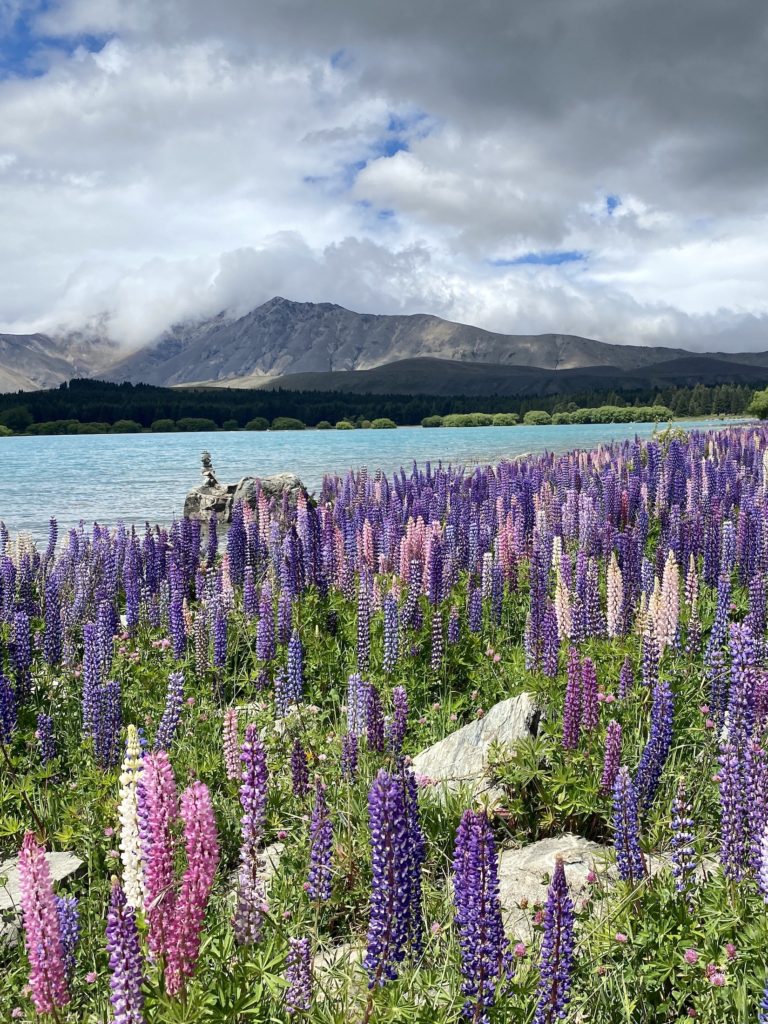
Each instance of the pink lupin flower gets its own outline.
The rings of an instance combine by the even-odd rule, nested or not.
[[[238,710],[234,708],[228,708],[224,715],[223,738],[224,758],[227,778],[231,780],[239,780],[241,771],[240,760],[240,747],[238,733]]]
[[[49,868],[43,847],[38,844],[33,832],[27,832],[22,843],[18,864],[19,881],[26,947],[31,967],[29,981],[32,999],[38,1013],[53,1013],[55,1009],[68,1003],[70,998],[67,986],[59,921]]]
[[[153,956],[158,957],[168,952],[173,928],[173,915],[175,899],[174,880],[174,848],[171,827],[178,814],[178,803],[175,779],[168,755],[164,750],[147,755],[143,760],[143,769],[137,788],[139,827],[144,867],[146,916],[149,927],[148,943]]]
[[[202,926],[218,863],[219,853],[215,819],[208,788],[197,780],[181,795],[181,814],[184,824],[187,865],[175,909],[173,933],[166,968],[166,986],[170,995],[178,995],[182,990],[185,978],[193,975],[198,960]]]

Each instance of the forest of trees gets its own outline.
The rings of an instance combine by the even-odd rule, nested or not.
[[[0,424],[14,432],[91,432],[120,424],[133,425],[122,429],[146,429],[161,420],[179,421],[210,420],[217,428],[238,429],[260,416],[271,422],[277,417],[293,417],[310,426],[343,420],[360,421],[386,417],[400,425],[419,424],[426,417],[470,412],[515,413],[522,419],[530,410],[542,410],[552,414],[602,406],[668,406],[677,417],[744,413],[756,392],[748,386],[729,384],[683,388],[644,389],[629,391],[591,391],[565,396],[460,396],[358,395],[333,392],[199,388],[170,389],[141,384],[113,384],[89,380],[73,380],[52,390],[0,395]],[[61,424],[41,431],[40,424]],[[78,423],[84,426],[82,431],[75,429]]]

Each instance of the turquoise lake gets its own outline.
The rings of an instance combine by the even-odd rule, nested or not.
[[[364,466],[388,472],[428,461],[458,464],[492,463],[527,452],[592,448],[603,442],[636,436],[647,439],[653,432],[654,424],[602,424],[569,426],[426,429],[411,426],[392,430],[191,433],[0,438],[0,516],[11,532],[24,531],[39,539],[46,537],[49,516],[55,515],[62,530],[78,523],[125,524],[168,523],[181,513],[186,492],[200,481],[200,452],[209,449],[219,481],[232,482],[247,474],[261,476],[283,471],[296,472],[310,490],[319,489],[324,473],[341,473]],[[675,424],[704,429],[729,422],[717,421]]]

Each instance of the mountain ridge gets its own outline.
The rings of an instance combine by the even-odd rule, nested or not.
[[[77,376],[168,386],[199,384],[270,387],[298,375],[358,374],[415,359],[437,359],[434,369],[457,381],[457,366],[519,367],[542,371],[535,378],[542,381],[547,373],[590,370],[599,379],[607,366],[614,373],[645,373],[647,378],[664,376],[658,367],[678,361],[681,379],[704,382],[734,363],[741,369],[727,371],[742,380],[746,367],[768,368],[768,351],[743,353],[698,353],[677,347],[621,345],[564,333],[506,334],[448,320],[426,313],[404,314],[358,313],[334,303],[299,302],[277,295],[240,316],[222,310],[210,318],[172,325],[153,341],[123,356],[117,344],[83,331],[57,335],[36,334],[24,335],[0,334],[0,391],[33,390],[53,386]],[[446,381],[433,382],[439,393],[445,393]],[[328,382],[317,378],[314,383],[326,389]]]

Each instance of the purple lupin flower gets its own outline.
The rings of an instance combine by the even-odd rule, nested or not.
[[[366,687],[365,712],[367,745],[369,750],[379,752],[384,751],[384,721],[382,703],[378,689],[372,683],[368,683]]]
[[[673,802],[671,824],[672,837],[671,844],[671,857],[673,874],[675,878],[677,892],[686,897],[690,897],[696,865],[696,858],[694,848],[693,818],[684,783],[681,781],[678,786],[677,794]]]
[[[403,686],[396,686],[392,692],[393,712],[388,735],[388,746],[395,753],[401,752],[406,731],[409,708],[407,692]]]
[[[63,646],[62,635],[61,610],[58,581],[52,574],[47,580],[45,586],[45,605],[43,651],[45,660],[49,666],[57,666],[61,660]]]
[[[625,699],[634,686],[634,674],[632,664],[629,656],[626,656],[620,671],[618,689],[618,695],[619,699]]]
[[[216,559],[218,547],[217,516],[214,511],[208,520],[207,529],[206,563],[209,567],[214,565]]]
[[[213,666],[216,668],[222,668],[226,665],[228,646],[228,615],[226,609],[219,604],[216,608],[213,619],[212,626],[213,652]]]
[[[599,709],[597,675],[594,663],[590,657],[584,657],[582,664],[582,702],[581,727],[586,731],[591,731],[596,728],[599,720]]]
[[[380,769],[370,788],[368,802],[372,857],[372,880],[366,954],[363,963],[369,977],[369,988],[373,990],[396,978],[400,965],[406,954],[408,942],[412,935],[416,917],[421,915],[420,862],[421,851],[413,848],[416,832],[409,824],[407,785],[403,775]],[[414,867],[420,878],[417,887]]]
[[[286,1011],[290,1014],[305,1013],[311,1009],[313,991],[311,946],[309,937],[295,938],[291,937],[288,941],[289,945],[286,968],[286,976],[287,988],[285,996]]]
[[[567,671],[567,679],[563,717],[563,727],[562,746],[566,749],[574,749],[578,746],[582,714],[582,686],[581,667],[578,652],[572,647],[569,651]]]
[[[442,615],[439,609],[434,609],[432,613],[431,622],[431,636],[430,667],[433,672],[438,673],[444,657],[443,621]]]
[[[392,594],[388,594],[384,599],[383,606],[384,625],[383,644],[383,669],[385,673],[390,674],[397,663],[399,656],[399,624],[397,602]]]
[[[467,810],[463,815],[457,832],[452,870],[456,921],[461,949],[462,993],[468,997],[463,1009],[464,1015],[472,1021],[485,1024],[489,1019],[487,1010],[495,1004],[497,985],[513,975],[512,960],[503,926],[499,894],[498,861],[493,835],[486,813]]]
[[[450,610],[448,624],[448,643],[451,647],[458,643],[460,636],[460,622],[459,611],[456,605],[453,605]]]
[[[672,691],[668,682],[662,680],[654,687],[649,738],[643,751],[634,782],[641,811],[646,812],[650,809],[658,790],[662,773],[670,751],[673,734],[673,718],[674,708]]]
[[[254,724],[248,724],[241,749],[242,783],[240,790],[240,800],[243,811],[241,822],[240,866],[238,876],[237,902],[233,922],[233,928],[237,942],[241,945],[257,944],[261,936],[265,898],[264,886],[260,872],[262,862],[258,852],[263,834],[266,811],[268,775],[265,750]]]
[[[56,749],[52,717],[44,713],[40,713],[37,718],[37,723],[35,735],[38,746],[38,752],[41,764],[45,765],[56,757]]]
[[[326,787],[318,776],[315,785],[315,798],[310,826],[310,864],[307,883],[304,887],[312,900],[323,901],[330,899],[332,882],[332,856],[333,830],[326,797]]]
[[[233,503],[230,525],[227,535],[227,552],[230,576],[234,585],[238,586],[242,584],[244,575],[247,538],[244,525],[243,507],[242,500]]]
[[[32,661],[31,630],[29,617],[25,609],[19,609],[14,613],[13,628],[12,659],[15,672],[17,690],[21,697],[29,693],[30,682],[30,672]]]
[[[721,813],[720,858],[726,878],[737,880],[742,877],[748,861],[749,843],[748,808],[746,802],[746,789],[744,775],[745,764],[742,750],[736,739],[727,731],[720,744],[720,754],[719,789]]]
[[[366,726],[366,712],[367,686],[359,673],[353,673],[348,677],[346,702],[348,731],[360,737],[364,734]]]
[[[611,793],[620,767],[622,735],[621,725],[615,720],[611,720],[608,725],[606,735],[603,769],[600,785],[600,789],[603,794]]]
[[[270,661],[275,658],[276,650],[275,625],[272,591],[269,583],[265,583],[262,589],[259,601],[259,618],[256,635],[256,657],[263,661]]]
[[[58,918],[63,962],[67,979],[71,980],[75,967],[75,953],[80,937],[80,928],[78,908],[78,901],[76,897],[54,896]]]
[[[247,618],[250,620],[256,619],[258,612],[258,597],[252,568],[248,566],[245,571],[243,590],[243,609]]]
[[[119,682],[112,680],[99,685],[96,691],[96,716],[94,738],[94,752],[96,760],[100,767],[106,770],[114,767],[119,763],[121,755],[120,733],[122,726],[121,688]]]
[[[369,584],[366,574],[361,574],[359,581],[357,609],[357,664],[359,672],[364,672],[368,668],[370,657],[370,632],[371,614]]]
[[[645,875],[645,864],[640,845],[638,806],[638,797],[627,767],[622,767],[618,772],[613,790],[613,816],[614,840],[619,878],[634,885]]]
[[[650,616],[642,640],[642,657],[641,661],[642,681],[644,685],[650,688],[654,687],[658,681],[660,655],[658,643]]]
[[[169,675],[165,707],[157,733],[153,750],[169,750],[174,738],[179,723],[184,697],[184,673],[176,671]]]
[[[288,646],[286,681],[286,697],[288,705],[298,705],[302,701],[304,689],[303,650],[302,644],[297,630],[293,630]]]
[[[478,587],[474,587],[470,592],[468,614],[468,627],[471,632],[476,634],[482,632],[482,615],[483,611],[482,598],[482,590]]]
[[[15,691],[10,681],[0,669],[0,742],[6,743],[10,742],[17,725],[17,703]]]
[[[570,993],[574,945],[573,931],[574,927],[574,910],[567,883],[562,859],[558,857],[548,892],[544,916],[544,932],[541,949],[539,968],[540,975],[537,1006],[533,1024],[553,1024],[566,1016]]]
[[[145,1024],[143,1015],[144,997],[141,988],[143,981],[143,963],[133,907],[128,906],[124,893],[117,878],[113,878],[109,912],[106,916],[106,948],[110,954],[110,983],[114,1024]]]
[[[178,661],[184,658],[186,652],[187,640],[186,627],[183,608],[183,602],[180,594],[176,593],[171,600],[168,611],[168,621],[174,659]]]
[[[292,791],[294,796],[301,799],[309,792],[309,776],[307,755],[300,740],[297,736],[294,741],[291,753],[290,764],[292,787]]]
[[[353,733],[347,733],[342,737],[341,756],[341,770],[343,778],[351,783],[356,780],[358,767],[359,750],[358,737]]]

